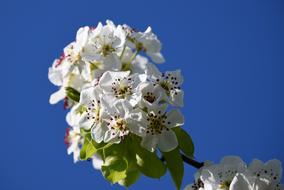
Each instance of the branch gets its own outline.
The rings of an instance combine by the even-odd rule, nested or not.
[[[203,162],[199,162],[186,156],[183,154],[181,154],[181,156],[184,162],[198,169],[204,166],[204,163]]]
[[[188,157],[185,155],[181,153],[180,152],[183,161],[189,165],[190,165],[196,168],[197,169],[199,169],[204,166],[204,163],[203,162],[199,162],[193,159]],[[161,161],[165,161],[165,158],[163,157],[161,157]]]

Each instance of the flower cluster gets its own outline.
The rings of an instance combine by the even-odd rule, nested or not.
[[[254,160],[248,167],[239,157],[225,157],[220,164],[200,163],[191,159],[194,154],[194,146],[190,135],[181,127],[184,123],[184,119],[179,109],[183,106],[183,93],[182,87],[183,79],[180,70],[161,72],[151,61],[157,64],[165,62],[161,52],[161,43],[150,27],[143,32],[134,29],[127,25],[116,25],[107,19],[105,26],[101,22],[95,27],[83,27],[78,30],[75,41],[65,47],[62,55],[49,67],[48,79],[60,89],[50,96],[50,103],[55,104],[63,100],[65,109],[70,109],[66,117],[68,125],[64,139],[68,154],[73,154],[74,162],[87,160],[92,162],[95,169],[100,170],[105,179],[112,183],[117,183],[127,187],[135,183],[141,174],[153,178],[160,178],[169,170],[176,188],[180,190],[184,172],[184,161],[199,169],[195,176],[195,182],[187,186],[184,190],[284,190],[284,186],[280,184],[282,172],[281,163],[277,160],[272,160],[264,164],[258,160]]]
[[[106,179],[113,183],[118,183],[128,186],[126,182],[129,170],[144,174],[148,176],[158,178],[165,173],[165,166],[158,156],[158,152],[164,153],[179,152],[179,135],[185,133],[180,127],[184,122],[183,116],[179,110],[183,105],[183,91],[181,87],[183,80],[180,70],[161,72],[149,59],[156,63],[163,63],[164,59],[161,53],[161,43],[150,27],[144,32],[138,31],[126,25],[116,25],[107,19],[105,26],[100,22],[96,27],[83,27],[78,30],[75,41],[66,46],[62,55],[57,59],[49,69],[48,79],[60,89],[51,95],[50,100],[51,105],[63,100],[65,107],[71,109],[66,117],[69,127],[65,136],[65,142],[68,147],[68,154],[73,153],[75,163],[80,160],[92,160],[95,168],[101,170]],[[160,175],[147,171],[147,164],[154,161],[161,165]],[[182,149],[192,156],[193,152],[193,146],[190,137],[186,134],[190,145]],[[112,168],[117,162],[126,162],[124,171],[117,171]],[[153,160],[144,160],[149,158]]]
[[[281,177],[282,173],[282,169],[281,164],[279,160],[271,160],[265,163],[264,163],[259,160],[254,159],[248,167],[239,157],[233,156],[228,156],[223,158],[220,163],[215,165],[210,163],[208,163],[197,172],[195,176],[195,182],[187,186],[184,190],[284,190],[284,185],[280,184]]]

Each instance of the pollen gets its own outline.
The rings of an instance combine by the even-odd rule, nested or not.
[[[168,131],[170,129],[166,127],[165,123],[167,119],[167,116],[165,114],[161,114],[160,110],[158,113],[159,114],[149,113],[148,116],[147,120],[148,122],[148,126],[145,133],[153,135],[161,134],[164,130]]]
[[[155,102],[156,98],[154,94],[151,92],[147,92],[146,95],[145,94],[143,98],[150,103],[151,103]]]
[[[134,80],[130,77],[125,77],[121,79],[119,78],[115,79],[115,80],[112,84],[112,91],[114,94],[116,98],[120,98],[123,99],[133,94],[132,91]]]
[[[94,123],[98,123],[100,119],[100,101],[98,100],[92,100],[89,104],[89,105],[86,110],[87,114],[86,118],[89,120],[93,120]]]
[[[160,79],[156,79],[155,84],[159,84],[166,92],[169,95],[171,91],[176,92],[173,94],[177,95],[177,92],[176,91],[181,89],[181,85],[179,81],[178,82],[177,77],[173,76],[171,73],[167,73],[167,74],[164,73],[162,74]]]
[[[123,139],[124,137],[124,136],[128,135],[129,131],[127,127],[127,123],[124,119],[119,116],[121,115],[115,115],[107,125],[110,126],[111,133],[114,137],[115,134],[118,134],[118,138]]]

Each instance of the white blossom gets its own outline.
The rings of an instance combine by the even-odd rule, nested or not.
[[[266,163],[264,163],[258,160],[254,160],[248,167],[239,157],[231,156],[226,156],[220,163],[215,165],[213,164],[204,166],[199,170],[194,183],[187,186],[184,190],[284,190],[283,186],[280,182],[282,173],[282,169],[280,161],[276,160],[271,160]]]
[[[166,95],[165,95],[164,91],[161,87],[150,82],[144,82],[140,84],[138,88],[139,98],[139,105],[142,109],[145,108],[150,109],[150,110],[156,107],[159,107],[161,103],[164,99]]]
[[[107,101],[111,104],[113,103],[118,99],[123,99],[129,101],[130,104],[134,106],[138,102],[137,93],[137,88],[138,84],[146,80],[146,76],[144,75],[140,75],[136,73],[130,75],[130,71],[126,71],[116,72],[109,71],[104,73],[102,77],[100,78],[99,85],[103,91],[104,95],[104,97],[109,100]]]
[[[135,45],[137,49],[140,49],[146,52],[147,55],[156,63],[162,63],[165,61],[163,55],[160,53],[161,49],[161,43],[157,37],[152,31],[152,27],[148,27],[145,32],[137,32],[133,30],[129,30],[128,28],[128,32],[132,35],[130,35],[130,38]]]
[[[84,52],[82,56],[82,59],[87,62],[91,62],[101,69],[106,69],[104,70],[113,69],[121,69],[121,62],[118,55],[122,50],[125,43],[126,35],[121,25],[115,26],[112,22],[108,20],[106,25],[102,25],[100,22],[97,26],[91,33],[87,44],[84,49]]]
[[[184,119],[181,113],[176,109],[170,110],[168,113],[166,110],[166,105],[163,105],[155,108],[151,110],[147,110],[147,114],[143,114],[142,126],[145,128],[144,133],[142,139],[141,146],[148,150],[153,152],[158,147],[161,151],[166,152],[170,151],[176,148],[178,144],[177,138],[175,134],[172,130],[172,128],[177,127],[183,125],[184,121]]]
[[[183,82],[183,78],[181,74],[180,70],[176,70],[178,71],[170,71],[163,73],[156,73],[153,77],[154,83],[157,85],[161,86],[164,90],[168,98],[169,103],[173,105],[174,106],[182,107],[183,105],[183,99],[184,93],[182,89],[181,90],[181,86]]]
[[[49,76],[50,80],[52,80],[58,86],[60,86],[59,90],[52,94],[49,101],[51,104],[55,104],[64,99],[66,96],[65,88],[67,87],[71,87],[79,91],[80,91],[84,88],[87,83],[82,76],[79,71],[78,68],[74,68],[72,72],[68,73],[68,75],[64,76],[62,74],[63,70],[62,70],[58,72],[56,67],[50,69]],[[60,64],[59,67],[61,66]]]
[[[83,140],[80,134],[80,129],[77,127],[73,127],[71,128],[67,128],[65,136],[64,141],[67,146],[67,151],[68,155],[73,154],[74,163],[78,162],[80,158],[80,147],[82,143],[82,139]]]
[[[133,109],[133,108],[129,102],[124,100],[118,100],[113,104],[115,105],[110,105],[102,99],[102,103],[105,104],[104,107],[105,108],[104,113],[104,122],[108,128],[105,134],[104,141],[105,142],[119,143],[122,139],[130,133],[130,132],[140,136],[143,134],[143,130],[145,130],[139,124],[142,119],[142,115],[141,110],[135,109]],[[92,131],[92,132],[95,136],[96,131]]]

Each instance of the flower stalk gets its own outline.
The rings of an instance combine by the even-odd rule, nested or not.
[[[184,163],[188,164],[188,165],[192,166],[197,169],[199,169],[204,166],[204,162],[199,162],[189,157],[188,157],[185,155],[181,153],[180,154],[182,159]],[[161,161],[165,161],[164,157],[161,157]]]

